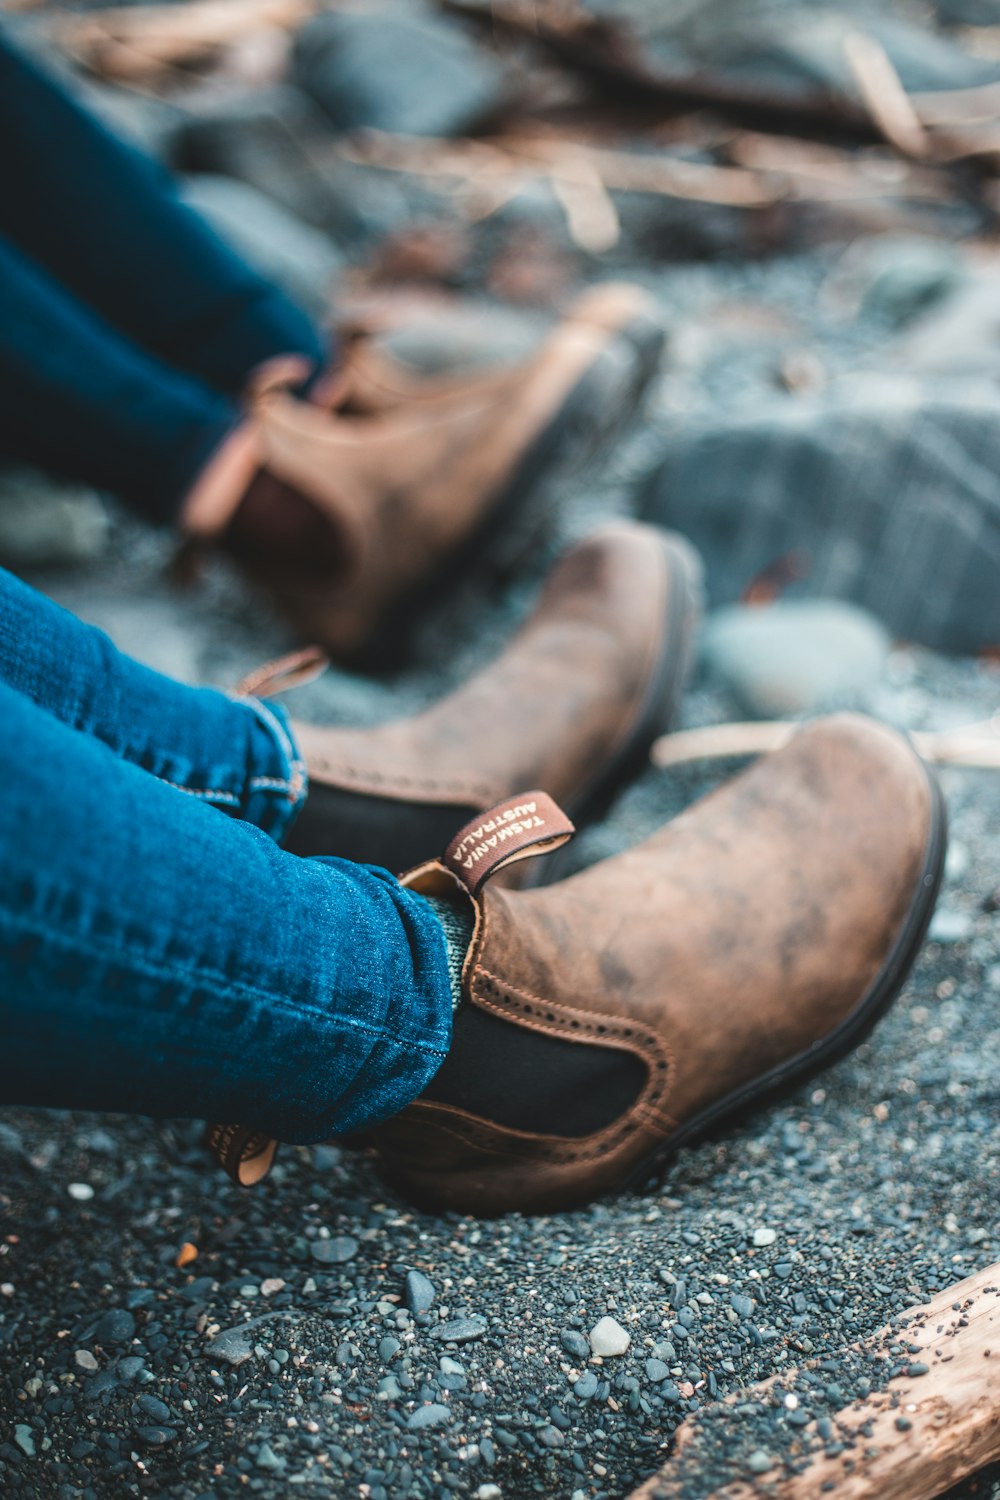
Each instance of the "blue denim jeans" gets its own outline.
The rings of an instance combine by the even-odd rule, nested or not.
[[[0,455],[33,463],[113,491],[154,521],[171,522],[195,476],[238,418],[240,393],[252,368],[280,354],[301,354],[317,369],[329,355],[323,339],[303,312],[235,255],[198,215],[178,198],[169,174],[139,150],[121,141],[0,32],[0,412]]]
[[[0,1102],[245,1121],[284,1141],[311,1142],[390,1116],[413,1099],[436,1072],[450,1044],[452,1008],[444,933],[431,907],[385,871],[331,858],[298,859],[277,845],[306,795],[305,775],[283,711],[253,700],[178,684],[126,658],[101,634],[0,570]]]

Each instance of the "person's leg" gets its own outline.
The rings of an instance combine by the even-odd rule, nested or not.
[[[391,1115],[416,1096],[440,1066],[450,1044],[452,1005],[446,939],[432,906],[381,871],[334,860],[300,859],[283,851],[264,833],[162,783],[90,736],[72,729],[6,684],[0,684],[0,864],[5,874],[0,886],[0,1101],[10,1103],[210,1118],[252,1119],[280,1139],[315,1141]]]
[[[5,143],[0,162],[0,229],[74,293],[150,353],[225,393],[240,393],[251,370],[278,356],[296,354],[318,369],[329,356],[327,343],[303,311],[229,249],[197,212],[181,202],[169,173],[135,147],[120,140],[0,31],[0,137]]]
[[[187,686],[145,667],[119,651],[104,633],[82,621],[6,571],[0,569],[0,681],[72,729],[81,730],[143,770],[205,802],[253,823],[279,841],[293,821],[305,796],[305,772],[282,710],[248,698],[235,698],[214,689]]]
[[[164,523],[175,519],[188,489],[240,418],[235,404],[196,381],[155,361],[80,303],[64,287],[26,257],[14,243],[0,236],[0,450],[5,458],[28,462],[114,491],[150,519]]]

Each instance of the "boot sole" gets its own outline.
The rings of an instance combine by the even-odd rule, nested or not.
[[[699,556],[684,539],[671,534],[661,540],[665,562],[668,606],[662,629],[659,654],[637,712],[632,731],[576,797],[562,801],[568,815],[580,826],[595,823],[604,816],[620,789],[647,768],[649,750],[654,740],[667,731],[675,720],[681,695],[689,676],[694,656],[695,634],[703,603],[703,571]],[[572,862],[572,847],[569,843],[545,858],[526,863],[521,889],[535,888],[562,880]]]
[[[622,433],[658,369],[666,332],[650,318],[636,316],[617,329],[568,393],[554,416],[529,444],[515,470],[496,497],[484,522],[426,578],[394,604],[377,626],[365,646],[350,655],[350,665],[380,671],[396,669],[406,661],[410,627],[415,619],[431,611],[439,596],[472,571],[481,569],[484,554],[488,553],[491,566],[501,572],[514,570],[531,553],[555,508],[554,498],[525,517],[542,481],[576,449],[581,467]],[[622,363],[628,366],[623,380]]]
[[[865,1040],[900,992],[923,945],[941,885],[947,846],[947,813],[938,782],[928,767],[924,767],[931,795],[931,824],[924,862],[916,893],[895,945],[863,1001],[845,1021],[825,1039],[702,1111],[643,1159],[623,1183],[619,1191],[639,1191],[656,1185],[676,1152],[713,1135],[722,1124],[730,1124],[764,1102],[773,1103],[804,1080],[836,1063]]]

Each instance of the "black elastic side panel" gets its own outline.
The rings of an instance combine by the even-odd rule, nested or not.
[[[611,1124],[631,1107],[647,1081],[647,1070],[638,1056],[618,1049],[550,1037],[497,1017],[466,1002],[455,1015],[454,1039],[448,1057],[421,1097],[458,1107],[503,1127],[573,1138],[584,1137]]]
[[[428,859],[437,858],[463,824],[477,815],[478,808],[402,801],[346,791],[316,782],[311,784],[306,804],[282,845],[299,856],[322,855],[382,866],[397,874]]]

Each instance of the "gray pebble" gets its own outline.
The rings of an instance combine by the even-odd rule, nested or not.
[[[159,1448],[167,1445],[175,1441],[178,1435],[176,1430],[166,1426],[157,1425],[137,1428],[136,1435],[142,1446],[149,1448]]]
[[[560,1334],[560,1341],[564,1350],[571,1354],[574,1358],[583,1360],[589,1358],[592,1351],[588,1340],[579,1332],[573,1329],[563,1329]]]
[[[115,1344],[126,1343],[133,1338],[136,1328],[135,1318],[131,1312],[122,1308],[115,1308],[107,1311],[101,1318],[95,1331],[95,1340],[101,1344]]]
[[[358,1242],[353,1236],[338,1236],[325,1239],[315,1240],[311,1246],[311,1254],[314,1260],[322,1264],[339,1264],[348,1262],[355,1256],[359,1247]]]
[[[407,1427],[411,1430],[418,1430],[431,1429],[450,1424],[454,1418],[450,1408],[440,1404],[432,1403],[417,1408],[408,1418]]]
[[[427,1277],[418,1271],[411,1270],[407,1274],[405,1280],[405,1303],[410,1312],[416,1314],[422,1314],[428,1311],[433,1303],[436,1295],[434,1286]]]
[[[285,1458],[277,1455],[266,1441],[260,1444],[256,1460],[256,1466],[266,1471],[279,1472],[285,1469],[287,1462]]]
[[[215,1362],[220,1360],[237,1367],[252,1357],[253,1351],[247,1334],[243,1328],[235,1327],[219,1333],[208,1345],[205,1351],[209,1359]]]
[[[464,1343],[473,1341],[482,1337],[486,1331],[486,1324],[479,1320],[467,1318],[458,1318],[439,1325],[431,1330],[430,1337],[443,1342]]]
[[[31,1428],[26,1424],[16,1424],[14,1429],[15,1441],[18,1447],[29,1457],[34,1457],[36,1452],[34,1441]]]
[[[140,1410],[155,1423],[160,1424],[169,1423],[172,1417],[169,1407],[160,1399],[152,1395],[145,1394],[138,1397],[136,1403]]]

